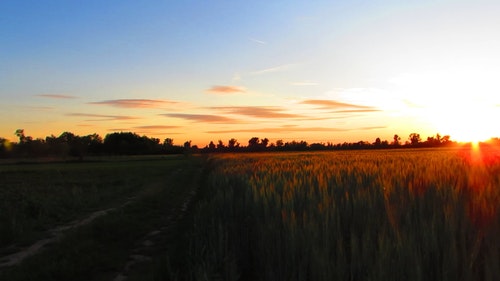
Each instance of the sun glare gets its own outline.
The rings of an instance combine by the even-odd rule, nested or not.
[[[461,142],[481,142],[496,136],[500,130],[500,126],[495,120],[500,120],[500,98],[495,94],[499,89],[495,79],[491,77],[493,73],[499,73],[493,70],[474,71],[465,67],[457,66],[453,68],[401,75],[395,78],[393,82],[403,94],[407,103],[413,105],[409,109],[419,118],[425,119],[430,124],[441,134],[450,135],[452,139]]]
[[[440,118],[433,121],[439,131],[451,135],[453,139],[462,142],[469,142],[476,143],[487,140],[494,136],[495,132],[494,121],[492,109],[486,106],[481,106],[472,104],[470,105],[466,105],[458,106],[447,109],[441,109]]]

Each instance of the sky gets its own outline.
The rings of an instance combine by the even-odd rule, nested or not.
[[[66,131],[81,135],[97,133],[102,136],[114,132],[131,132],[161,139],[170,138],[178,145],[190,140],[201,148],[212,141],[236,139],[244,146],[253,136],[272,140],[343,143],[359,141],[392,140],[394,133],[407,141],[409,133],[419,133],[423,139],[438,133],[459,141],[483,140],[500,135],[500,1],[421,0],[285,1],[206,1],[196,0],[174,1],[89,0],[83,1],[61,0],[0,0],[0,137],[15,140],[15,129],[24,129],[26,134],[35,138],[61,134]]]

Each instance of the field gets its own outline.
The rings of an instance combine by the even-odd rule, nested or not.
[[[187,267],[171,274],[187,280],[477,280],[497,280],[500,275],[500,160],[498,150],[483,147],[480,152],[468,149],[438,150],[401,150],[311,153],[223,155],[213,157],[210,164],[212,168],[204,194],[192,218],[192,227],[185,252]]]
[[[0,248],[3,257],[47,236],[54,228],[71,225],[97,213],[102,216],[70,229],[58,239],[44,246],[44,250],[26,259],[18,265],[0,268],[0,280],[113,280],[139,248],[135,245],[150,241],[152,245],[140,248],[147,262],[136,265],[125,274],[129,280],[497,280],[500,275],[500,155],[498,148],[485,146],[480,149],[407,149],[286,153],[238,153],[216,154],[205,157],[191,156],[128,159],[79,163],[0,165]],[[156,238],[143,238],[158,232],[162,233]]]
[[[198,157],[166,156],[162,157],[118,157],[80,163],[36,163],[0,165],[0,280],[113,280],[133,258],[148,260],[152,256],[163,254],[169,246],[171,227],[186,202],[198,185],[202,160]],[[34,251],[15,266],[7,266],[13,255],[26,253]]]

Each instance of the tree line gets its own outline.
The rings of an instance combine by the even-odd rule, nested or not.
[[[44,138],[35,138],[25,135],[24,129],[18,129],[15,133],[19,140],[18,142],[10,142],[6,139],[0,137],[0,158],[69,157],[81,159],[90,155],[143,155],[166,154],[201,153],[230,152],[288,151],[346,150],[361,149],[419,148],[424,147],[439,147],[454,144],[449,135],[443,136],[437,134],[422,141],[419,133],[411,133],[406,141],[402,141],[401,137],[396,134],[391,141],[376,138],[374,142],[363,141],[353,142],[347,142],[335,144],[329,142],[325,143],[309,143],[303,140],[297,141],[287,141],[279,140],[272,142],[267,138],[251,137],[245,146],[233,137],[225,143],[221,139],[216,142],[211,141],[207,146],[201,148],[195,145],[191,145],[191,141],[185,141],[182,145],[175,144],[173,138],[167,138],[163,140],[142,136],[132,132],[117,132],[108,134],[103,138],[97,134],[82,136],[76,135],[70,132],[64,132],[58,136],[51,135]]]

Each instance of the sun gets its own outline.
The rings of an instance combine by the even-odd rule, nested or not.
[[[423,121],[431,127],[425,129],[435,130],[443,135],[449,135],[451,139],[460,142],[479,142],[488,140],[493,137],[497,137],[500,133],[500,84],[496,83],[499,72],[498,67],[479,63],[473,63],[467,64],[450,61],[445,66],[423,67],[420,71],[401,74],[390,81],[395,84],[395,88],[407,105],[405,109],[411,116]],[[471,58],[475,58],[474,54],[470,54]]]
[[[500,118],[498,107],[490,104],[465,99],[460,102],[451,103],[448,108],[444,107],[434,108],[430,111],[434,113],[434,118],[431,118],[429,121],[434,124],[438,131],[450,135],[452,139],[461,142],[466,142],[477,143],[488,140],[499,133],[497,120]]]

